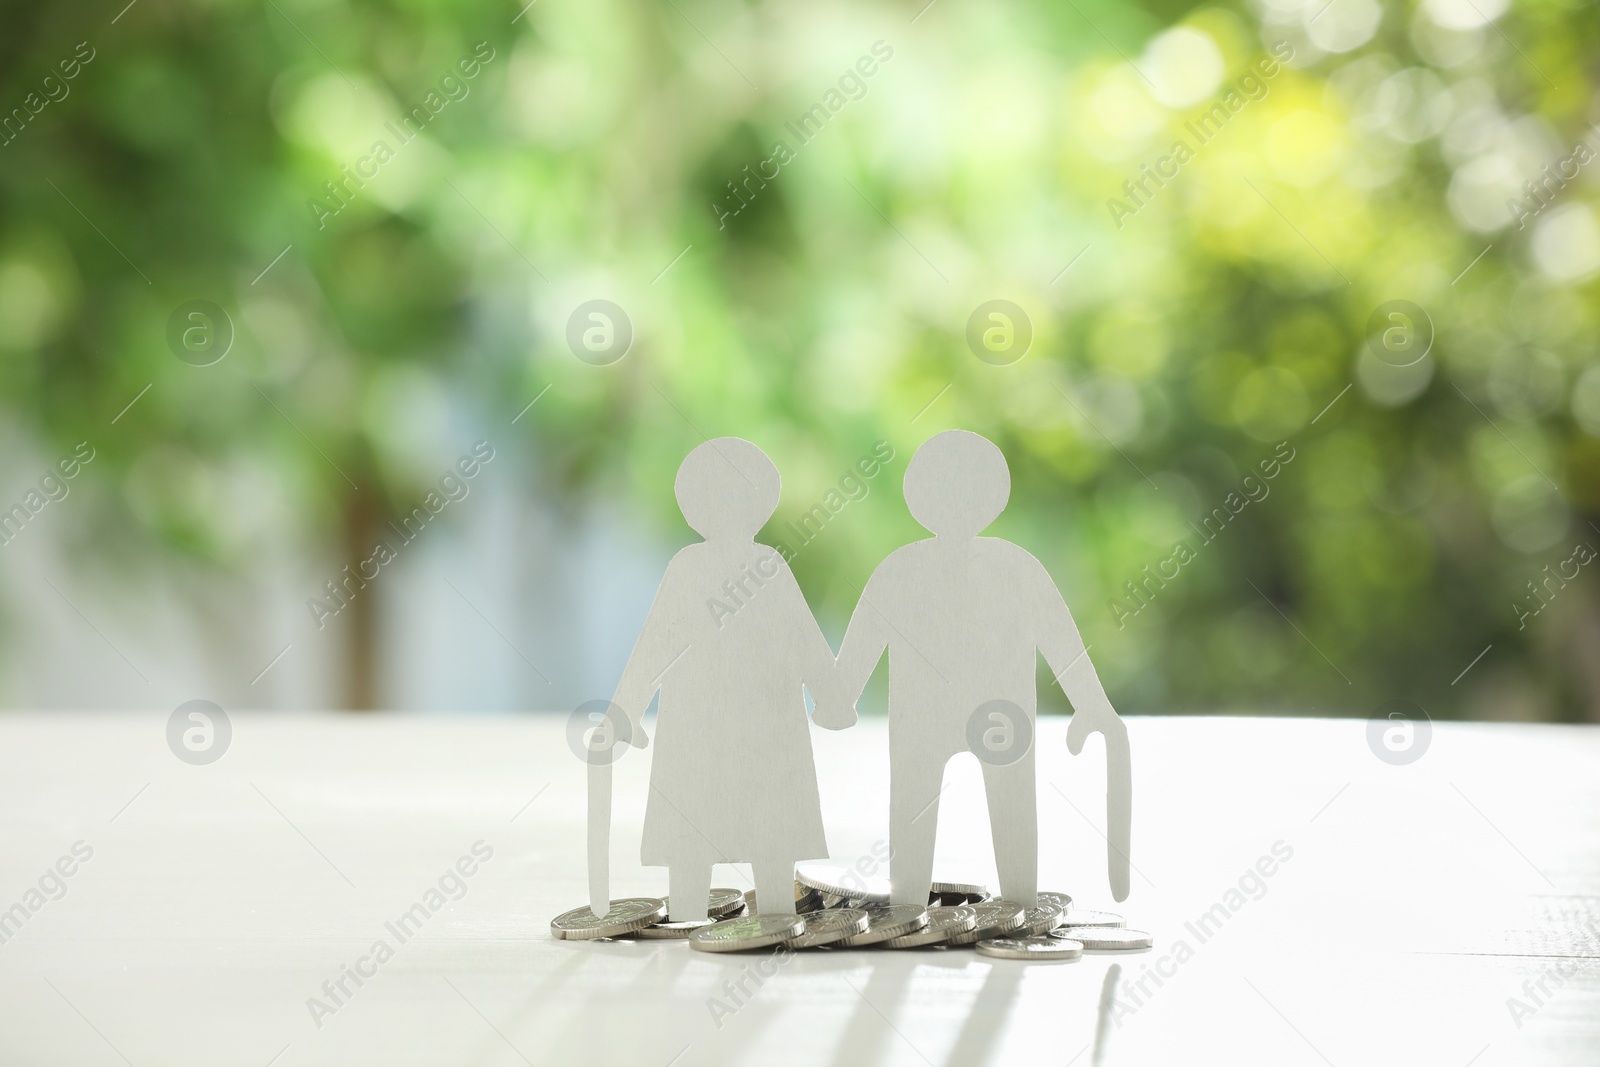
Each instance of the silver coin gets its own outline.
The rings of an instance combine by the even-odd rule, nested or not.
[[[869,926],[867,930],[845,940],[844,944],[849,947],[859,947],[876,944],[922,929],[929,923],[928,909],[915,905],[889,905],[868,910]]]
[[[973,944],[980,940],[1004,937],[1023,926],[1026,911],[1020,905],[1004,900],[991,900],[971,906],[979,912],[975,928],[965,933],[954,935],[948,939],[951,944]]]
[[[968,932],[977,925],[978,913],[975,907],[968,905],[955,906],[935,906],[927,909],[928,925],[922,929],[881,942],[882,947],[891,949],[921,947],[944,943],[951,935]]]
[[[955,906],[974,904],[990,898],[988,891],[983,885],[934,881],[930,889],[930,905]]]
[[[693,920],[665,921],[634,931],[627,936],[637,939],[687,939],[695,930],[708,927],[721,920],[715,918]]]
[[[610,901],[611,907],[606,916],[597,918],[588,906],[572,909],[551,920],[551,931],[556,938],[573,940],[620,936],[653,924],[665,918],[667,911],[666,901],[655,898],[625,898]]]
[[[730,917],[744,906],[744,896],[742,892],[731,888],[711,888],[708,913],[713,918]]]
[[[833,943],[866,931],[869,927],[869,913],[859,909],[839,908],[811,913],[804,918],[804,932],[798,937],[789,942],[790,947],[798,949],[816,947]]]
[[[1041,902],[1039,905],[1025,911],[1023,927],[1029,936],[1043,936],[1064,923],[1065,913],[1058,905]]]
[[[1153,942],[1151,935],[1145,932],[1117,927],[1080,927],[1068,925],[1053,931],[1053,935],[1059,939],[1068,939],[1081,943],[1084,948],[1090,950],[1128,950],[1150,948]]]
[[[1066,894],[1054,892],[1045,892],[1041,891],[1036,894],[1038,904],[1055,904],[1065,912],[1070,911],[1072,904],[1072,898]]]
[[[713,888],[709,890],[707,913],[712,920],[733,916],[744,907],[745,894],[735,889],[727,888]],[[668,905],[668,914],[671,914],[671,895],[662,898]]]
[[[689,937],[690,948],[710,952],[737,951],[770,947],[787,941],[803,932],[805,922],[797,915],[769,915],[729,918],[692,932]]]
[[[1081,909],[1069,909],[1065,916],[1064,925],[1074,926],[1119,927],[1126,925],[1122,916],[1111,912]]]
[[[796,881],[794,891],[794,904],[796,913],[803,913],[818,910],[823,906],[821,896],[817,891]],[[754,889],[742,893],[742,899],[745,913],[751,915],[759,914]],[[739,912],[731,911],[725,917],[732,917]]]
[[[803,863],[796,866],[796,879],[797,885],[813,889],[826,895],[842,897],[848,896],[851,892],[843,884],[843,879],[848,869],[834,865],[819,863]]]
[[[828,864],[805,863],[797,865],[796,878],[801,884],[838,898],[846,906],[857,906],[861,903],[890,903],[889,880],[879,877],[864,877],[855,870]]]
[[[996,938],[979,940],[976,944],[977,952],[991,957],[1021,960],[1072,960],[1080,957],[1085,947],[1076,942],[1057,938],[1029,936],[1020,938]]]

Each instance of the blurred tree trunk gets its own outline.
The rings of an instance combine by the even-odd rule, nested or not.
[[[378,671],[377,588],[375,582],[360,586],[361,563],[370,557],[380,536],[385,514],[376,495],[370,491],[353,490],[345,497],[341,553],[347,569],[344,573],[358,577],[358,590],[350,602],[342,676],[345,708],[356,711],[375,710],[378,699]],[[370,485],[375,474],[369,470],[362,481]]]

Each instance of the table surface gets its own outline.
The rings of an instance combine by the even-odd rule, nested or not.
[[[8,713],[0,726],[0,1063],[20,1065],[585,1064],[1175,1064],[1596,1064],[1600,1046],[1600,728],[1436,724],[1426,754],[1406,767],[1382,763],[1368,747],[1365,722],[1252,718],[1129,718],[1135,776],[1133,895],[1115,910],[1155,936],[1155,949],[1052,964],[992,960],[965,950],[801,952],[780,965],[761,954],[708,955],[676,942],[563,942],[549,938],[549,918],[586,902],[585,769],[565,744],[565,717],[233,715],[231,747],[217,763],[191,767],[167,749],[165,717]],[[1042,888],[1068,892],[1083,906],[1109,906],[1103,837],[1104,763],[1098,738],[1077,758],[1065,752],[1065,720],[1049,718],[1037,732]],[[887,730],[881,719],[838,733],[812,731],[830,846],[835,862],[870,861],[887,834]],[[979,765],[967,755],[952,762],[942,800],[936,878],[994,883]],[[615,766],[614,895],[661,895],[666,873],[636,864],[650,752],[631,751]],[[728,986],[759,966],[774,971],[735,1003]],[[746,867],[718,866],[714,884],[749,888]],[[356,966],[370,975],[334,999],[323,991]],[[390,926],[420,901],[422,916],[398,939]]]

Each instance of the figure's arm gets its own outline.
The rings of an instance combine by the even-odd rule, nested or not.
[[[857,701],[887,648],[890,630],[886,619],[874,601],[875,596],[881,595],[882,584],[878,579],[879,572],[874,573],[854,610],[840,649],[837,672],[844,699],[853,707]]]
[[[844,693],[834,653],[816,621],[791,572],[784,566],[783,576],[799,606],[801,620],[798,651],[802,678],[811,695],[814,705],[812,721],[815,725],[832,730],[846,729],[857,721],[852,700]]]
[[[662,675],[686,649],[673,647],[674,635],[680,628],[673,625],[672,614],[666,606],[675,600],[669,588],[673,582],[673,569],[669,566],[617,685],[611,702],[625,714],[628,737],[622,738],[640,748],[648,747],[648,738],[641,724],[644,712],[662,683]]]
[[[1089,733],[1100,731],[1110,740],[1116,733],[1125,736],[1125,728],[1110,702],[1093,665],[1079,631],[1061,594],[1041,565],[1034,561],[1038,571],[1035,592],[1038,609],[1037,643],[1042,654],[1073,709],[1068,738],[1069,749],[1076,755]]]
[[[1114,900],[1121,901],[1128,898],[1131,838],[1131,760],[1126,726],[1109,701],[1066,604],[1043,566],[1034,561],[1038,574],[1033,584],[1037,598],[1038,646],[1074,710],[1067,734],[1067,748],[1074,755],[1081,752],[1090,733],[1102,733],[1107,758],[1107,846],[1108,874]]]

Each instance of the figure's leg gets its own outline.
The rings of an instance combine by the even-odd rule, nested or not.
[[[770,860],[758,860],[752,864],[755,887],[757,912],[762,915],[795,915],[794,861],[779,862]]]
[[[712,869],[710,862],[696,859],[672,865],[668,869],[669,921],[679,921],[703,919],[708,917],[709,897]]]
[[[1036,907],[1038,854],[1037,801],[1035,786],[1034,754],[1030,751],[1018,762],[1004,766],[984,764],[983,771],[993,842],[1002,898],[1029,908]]]
[[[891,740],[890,878],[892,903],[926,906],[931,887],[940,791],[948,754],[930,758],[924,753],[918,758],[903,752],[897,757]]]

